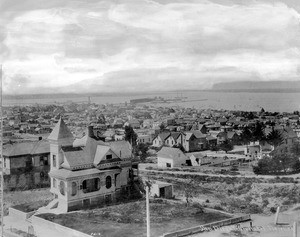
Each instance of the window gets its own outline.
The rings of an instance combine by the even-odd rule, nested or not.
[[[53,167],[56,167],[56,155],[53,155],[53,159],[52,157],[53,161]]]
[[[47,166],[49,165],[48,161],[48,157],[44,157],[43,160],[44,158],[44,165]]]
[[[112,154],[108,154],[110,155],[106,155],[106,159],[112,159]]]
[[[112,184],[112,181],[111,176],[107,176],[106,179],[106,187],[107,189],[111,188]]]
[[[94,192],[100,190],[100,179],[98,178],[94,178],[92,179],[88,179],[83,181],[82,184],[82,188],[84,193]]]
[[[171,167],[171,163],[166,163],[166,167]]]
[[[40,165],[40,166],[44,166],[48,165],[48,158],[46,157],[40,157],[40,163],[39,161]]]
[[[60,181],[60,186],[59,184],[60,188],[59,186],[60,192],[63,196],[64,194],[65,196],[65,183],[62,181]]]
[[[72,186],[71,195],[74,196],[77,194],[77,183],[76,182],[72,182]]]
[[[57,188],[55,187],[57,187],[57,182],[55,178],[53,178],[53,187]]]

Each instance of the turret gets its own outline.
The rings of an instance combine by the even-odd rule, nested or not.
[[[51,160],[50,164],[51,170],[55,169],[59,169],[61,164],[63,163],[63,156],[61,151],[61,147],[64,146],[72,146],[74,139],[74,138],[71,132],[61,117],[58,122],[55,126],[48,138],[48,139],[50,143],[50,160]]]

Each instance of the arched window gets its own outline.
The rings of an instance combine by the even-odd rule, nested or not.
[[[60,193],[63,195],[65,195],[65,183],[62,181],[60,181],[60,185],[59,190],[60,188]]]
[[[112,184],[112,181],[111,176],[107,176],[106,179],[106,187],[107,189],[111,188]]]
[[[71,195],[74,196],[77,194],[77,183],[76,182],[72,182],[72,186]]]
[[[94,192],[100,190],[100,179],[98,178],[94,178],[92,179],[88,179],[83,181],[82,184],[82,188],[84,193]]]

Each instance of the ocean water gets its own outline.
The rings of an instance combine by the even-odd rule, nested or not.
[[[292,112],[298,110],[300,111],[300,93],[288,93],[270,92],[266,93],[258,92],[232,92],[210,91],[190,91],[188,92],[179,93],[173,92],[157,93],[141,95],[121,95],[123,96],[115,95],[107,95],[91,96],[91,102],[99,104],[114,103],[121,103],[128,102],[132,99],[142,98],[151,97],[149,98],[158,97],[162,97],[166,99],[172,99],[176,97],[184,97],[183,101],[179,101],[168,103],[155,104],[158,106],[176,106],[200,109],[221,109],[232,110],[255,111],[259,111],[263,107],[266,111],[275,112]],[[76,97],[53,98],[25,99],[10,99],[8,100],[4,99],[3,104],[6,105],[18,105],[63,103],[72,101],[79,103],[88,101],[88,96],[80,96]]]

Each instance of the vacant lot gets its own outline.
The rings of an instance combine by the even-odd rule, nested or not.
[[[53,195],[50,193],[49,188],[44,188],[46,189],[40,189],[21,191],[15,191],[5,192],[4,195],[4,209],[5,215],[8,215],[8,209],[10,206],[14,206],[16,205],[33,203],[35,207],[39,208],[38,207],[46,205],[53,199]]]
[[[292,178],[272,178],[274,179],[232,177],[202,176],[182,174],[166,174],[148,173],[147,177],[173,183],[175,195],[178,198],[185,199],[185,194],[182,183],[192,182],[193,200],[199,202],[206,206],[226,211],[232,213],[247,213],[252,214],[259,213],[270,214],[275,212],[277,206],[282,205],[289,205],[291,206],[300,202],[300,186],[297,181]]]
[[[145,201],[138,201],[129,203],[98,209],[82,211],[59,215],[49,214],[42,214],[38,216],[46,219],[83,232],[88,234],[95,233],[99,233],[104,237],[137,237],[146,236],[146,212],[145,214],[146,206]],[[214,221],[230,218],[231,216],[220,213],[206,211],[199,205],[192,205],[188,207],[183,203],[164,201],[158,199],[150,202],[151,230],[152,236],[159,236],[166,232],[168,232],[203,224]]]

